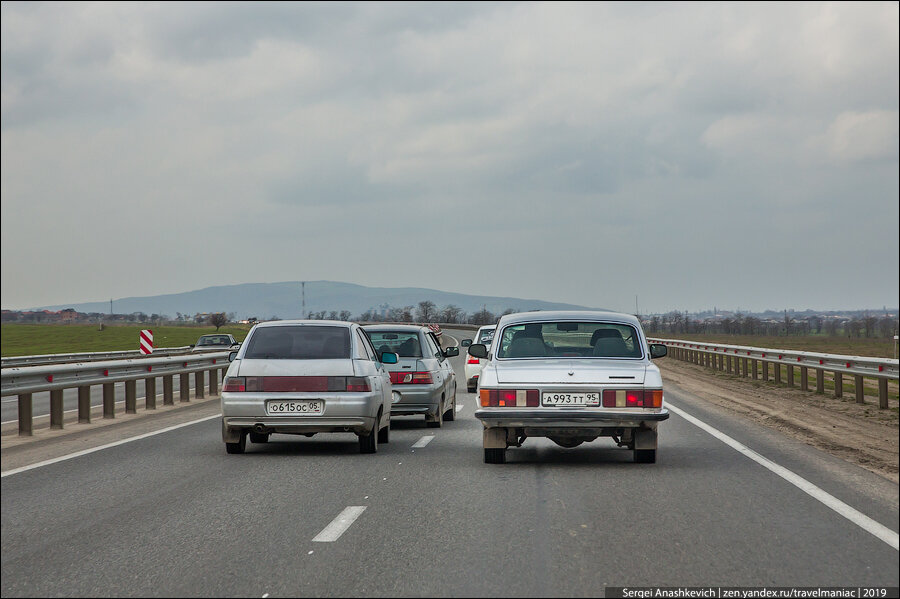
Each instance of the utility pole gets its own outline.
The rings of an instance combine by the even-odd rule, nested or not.
[[[301,318],[305,319],[306,317],[305,302],[305,282],[304,280],[301,284],[302,290],[302,303]]]
[[[113,301],[111,297],[110,302],[110,315],[113,315]]]

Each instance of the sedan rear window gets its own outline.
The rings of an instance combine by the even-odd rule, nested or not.
[[[418,332],[409,332],[377,331],[367,330],[372,343],[379,355],[386,351],[396,353],[401,357],[413,357],[418,358],[422,357],[422,351]]]
[[[504,327],[497,352],[499,358],[561,357],[568,358],[642,358],[642,353],[639,338],[635,329],[629,325],[613,323],[585,322],[548,322],[516,325]]]
[[[321,326],[275,326],[257,329],[251,337],[246,351],[243,357],[247,359],[343,359],[350,358],[350,340],[349,329],[345,327]]]

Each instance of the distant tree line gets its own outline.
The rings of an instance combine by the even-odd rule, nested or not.
[[[872,338],[891,338],[898,333],[898,319],[893,315],[876,316],[866,312],[859,316],[850,318],[815,316],[794,318],[786,310],[782,319],[763,319],[749,315],[736,314],[720,318],[707,318],[703,319],[691,318],[688,313],[673,311],[663,315],[653,315],[642,321],[646,332],[651,335],[668,334],[701,334],[705,333],[733,335],[776,336],[796,336],[823,335],[833,337]]]

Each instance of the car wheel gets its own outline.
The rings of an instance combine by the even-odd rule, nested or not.
[[[450,422],[455,421],[456,407],[456,399],[455,393],[450,407],[443,415],[444,420]]]
[[[506,460],[506,449],[502,448],[484,448],[484,463],[491,464],[503,464]]]
[[[246,448],[247,432],[241,432],[239,441],[235,443],[230,443],[226,442],[226,452],[229,454],[243,454]]]
[[[467,392],[470,393],[475,393],[476,389],[476,386],[472,385],[467,385]]]
[[[377,453],[378,435],[378,426],[376,422],[371,431],[366,435],[359,435],[359,441],[360,453],[366,454]]]
[[[656,463],[656,449],[634,449],[634,462],[639,463]]]
[[[389,443],[390,433],[390,425],[388,424],[378,431],[378,443]]]
[[[249,438],[252,443],[267,443],[269,439],[269,434],[265,433],[261,433],[249,432]]]

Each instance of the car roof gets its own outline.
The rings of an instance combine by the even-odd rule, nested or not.
[[[388,331],[411,332],[421,331],[425,329],[429,331],[428,327],[417,325],[404,325],[406,324],[399,325],[383,324],[381,325],[365,325],[362,327],[366,330],[379,331]]]
[[[355,323],[346,321],[324,320],[311,320],[295,319],[293,320],[287,320],[269,321],[258,323],[255,328],[263,327],[264,328],[276,326],[295,326],[310,325],[343,327],[347,328],[352,327]]]
[[[505,326],[533,322],[596,321],[613,322],[630,325],[640,328],[639,320],[633,315],[626,313],[599,311],[539,311],[516,313],[502,316],[497,326]]]

